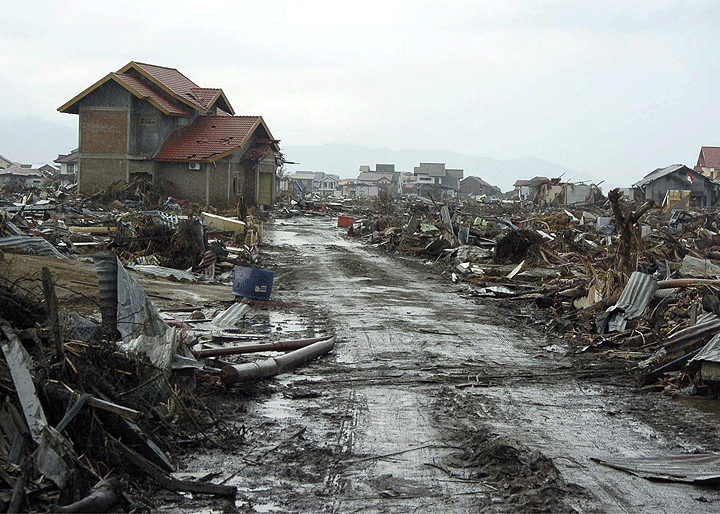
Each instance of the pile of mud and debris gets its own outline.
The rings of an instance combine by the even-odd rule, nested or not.
[[[205,402],[209,396],[221,396],[233,388],[240,399],[254,388],[256,379],[285,372],[330,351],[336,342],[333,334],[315,331],[302,339],[282,340],[253,321],[272,290],[272,274],[261,268],[262,258],[257,246],[262,237],[263,221],[255,211],[220,215],[172,198],[150,211],[143,201],[127,199],[137,184],[110,189],[88,198],[36,194],[10,195],[6,193],[0,206],[0,387],[5,391],[0,409],[0,510],[9,512],[153,512],[159,491],[214,497],[234,509],[237,488],[207,477],[190,480],[181,475],[172,457],[197,448],[215,448],[232,453],[243,441],[233,424]],[[170,280],[177,284],[214,284],[225,292],[215,304],[194,306],[186,304],[158,310],[139,282],[139,276],[147,280]],[[160,291],[166,304],[176,305],[173,282]],[[261,361],[247,355],[285,353]]]
[[[498,305],[514,318],[522,311],[537,328],[563,335],[576,353],[619,362],[641,386],[674,394],[717,396],[720,382],[720,317],[720,215],[718,209],[670,210],[653,205],[652,200],[638,206],[626,202],[617,189],[587,205],[541,207],[527,202],[461,202],[454,198],[413,197],[395,198],[385,194],[370,200],[294,203],[283,207],[288,214],[338,216],[338,226],[375,247],[419,257],[457,284],[461,293],[486,300],[501,299]]]

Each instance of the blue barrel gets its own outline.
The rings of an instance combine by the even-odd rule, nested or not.
[[[234,295],[256,300],[269,300],[271,296],[274,272],[268,271],[258,268],[253,268],[237,265],[234,268],[233,282],[232,291]]]

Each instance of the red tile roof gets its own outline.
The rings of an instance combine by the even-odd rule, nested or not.
[[[139,79],[131,75],[126,74],[114,73],[113,75],[137,96],[144,98],[154,104],[162,111],[170,115],[181,116],[190,116],[189,109],[185,108],[176,104],[152,89]]]
[[[233,110],[220,88],[201,88],[181,73],[177,69],[132,61],[117,73],[124,73],[133,69],[153,82],[179,100],[205,113],[213,101],[221,97],[223,101],[223,109],[233,114]]]
[[[195,100],[206,108],[210,106],[211,102],[223,91],[217,88],[191,88],[191,94]]]
[[[720,168],[720,147],[702,147],[700,153],[698,160],[697,167],[716,168]]]
[[[216,107],[219,114],[234,114],[232,107],[221,88],[202,88],[190,80],[176,69],[131,61],[118,71],[107,75],[65,104],[58,109],[61,112],[79,114],[79,101],[89,94],[110,81],[114,81],[138,97],[149,101],[159,109],[167,114],[177,116],[190,116],[196,111],[202,114],[206,114]]]
[[[263,129],[258,135],[263,138],[270,135],[261,116],[198,116],[191,124],[173,131],[164,142],[159,152],[154,159],[158,161],[214,161],[237,150],[244,145],[256,130]],[[274,145],[277,146],[277,140],[272,140]],[[248,157],[258,158],[256,154]]]

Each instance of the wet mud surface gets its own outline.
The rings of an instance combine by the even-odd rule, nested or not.
[[[200,478],[238,487],[236,502],[167,492],[153,499],[158,512],[422,512],[426,513],[505,512],[716,512],[720,506],[719,487],[647,480],[594,462],[592,458],[663,456],[719,450],[717,403],[711,399],[694,404],[657,393],[640,393],[630,362],[590,352],[580,354],[563,339],[549,336],[534,327],[531,314],[521,304],[472,298],[433,264],[364,246],[334,226],[335,218],[303,217],[269,223],[264,233],[263,267],[275,271],[272,301],[254,303],[250,318],[256,329],[276,339],[315,337],[334,332],[338,340],[333,352],[289,374],[224,390],[207,379],[198,381],[198,392],[217,417],[216,432],[208,431],[218,445],[189,439],[171,445],[181,478]],[[176,284],[143,278],[140,282],[159,308],[200,301],[207,308],[224,308],[233,300],[226,286]],[[78,273],[75,288],[89,280]],[[77,290],[65,300],[78,303]]]
[[[297,321],[282,334],[289,337],[311,337],[333,332],[338,340],[335,351],[291,374],[228,391],[217,406],[235,414],[235,428],[241,436],[232,451],[206,449],[189,453],[181,461],[185,472],[196,477],[217,473],[216,481],[238,486],[237,509],[242,512],[680,512],[716,512],[720,497],[715,487],[651,481],[598,464],[590,458],[674,455],[691,451],[717,451],[717,417],[662,394],[641,394],[626,361],[612,361],[599,354],[577,356],[566,342],[535,330],[520,306],[469,298],[433,265],[345,240],[344,231],[333,226],[334,218],[294,218],[267,226],[264,249],[266,267],[276,271],[272,301]],[[202,509],[219,512],[223,506],[210,506],[201,499],[179,498],[168,509]]]

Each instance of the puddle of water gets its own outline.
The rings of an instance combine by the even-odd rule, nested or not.
[[[306,316],[297,315],[289,311],[275,312],[277,311],[263,311],[250,314],[247,319],[247,328],[253,332],[264,333],[293,333],[297,332],[306,333],[309,331],[316,331],[313,325]]]
[[[302,415],[291,405],[289,400],[281,396],[278,396],[262,403],[259,407],[259,413],[264,416],[273,419],[281,419],[298,418]]]
[[[288,373],[275,377],[275,381],[277,381],[280,385],[284,386],[288,386],[292,385],[296,382],[311,383],[323,383],[324,379],[320,376],[297,374],[292,373]]]
[[[689,396],[684,397],[680,397],[680,400],[690,406],[704,413],[712,415],[714,419],[720,420],[720,401],[713,399]]]
[[[265,503],[263,504],[253,504],[252,507],[254,511],[259,513],[272,512],[280,512],[283,510],[282,507],[277,504],[271,503]]]

